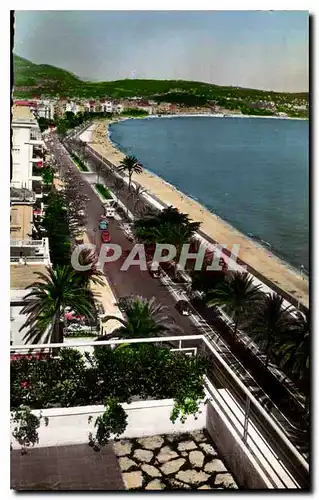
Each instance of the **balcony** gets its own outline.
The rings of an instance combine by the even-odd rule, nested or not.
[[[30,263],[42,263],[46,265],[50,265],[49,245],[48,238],[43,238],[40,240],[22,240],[10,239],[10,262],[13,263],[27,264]]]
[[[38,167],[34,165],[32,167],[32,181],[35,181],[42,182],[42,167]]]
[[[113,444],[119,456],[130,455],[127,460],[131,459],[131,448],[136,442],[143,444],[143,452],[134,453],[134,460],[138,459],[138,467],[144,460],[149,463],[157,450],[161,455],[156,454],[155,466],[160,468],[162,475],[176,473],[175,480],[190,484],[209,482],[211,473],[216,480],[214,472],[223,474],[220,485],[228,484],[228,488],[234,488],[230,470],[239,486],[244,489],[309,489],[309,464],[275,421],[270,410],[266,410],[233,372],[226,359],[219,353],[215,344],[203,335],[182,336],[83,342],[76,342],[71,346],[77,350],[109,345],[112,349],[121,344],[137,344],[161,346],[171,351],[169,360],[174,388],[178,372],[174,368],[174,352],[178,352],[176,360],[184,355],[190,357],[188,372],[192,376],[192,358],[201,355],[209,361],[204,376],[194,375],[193,382],[202,380],[205,397],[197,402],[198,407],[196,414],[190,413],[183,424],[177,419],[174,423],[170,418],[174,405],[174,400],[166,399],[163,391],[162,399],[153,399],[145,394],[144,399],[140,398],[138,386],[140,379],[145,392],[145,377],[150,376],[139,367],[140,373],[132,375],[133,393],[129,390],[132,401],[120,404],[128,417],[126,428],[119,436],[122,441]],[[56,453],[72,446],[74,450],[81,443],[87,443],[88,432],[93,430],[93,425],[88,423],[88,416],[98,417],[104,413],[105,407],[95,403],[91,392],[90,406],[48,407],[42,410],[42,415],[49,418],[49,427],[41,426],[39,430],[39,442],[35,448],[39,455],[41,446],[44,454],[52,446]],[[49,355],[50,350],[66,347],[67,343],[58,344],[12,345],[10,349],[12,355],[45,351]],[[122,388],[122,377],[129,384],[127,374],[140,365],[130,361],[128,352],[122,352],[115,378]],[[39,380],[38,384],[49,384],[43,392],[47,407],[52,394],[49,375],[46,380]],[[205,457],[203,451],[213,457],[217,456],[217,449],[220,455],[219,470],[214,470],[214,461],[208,461]],[[39,406],[32,407],[32,389],[30,389],[28,399],[33,414],[39,416]],[[190,463],[196,464],[196,471],[186,473],[185,466]],[[183,444],[178,441],[180,433],[189,434],[189,438]],[[36,370],[32,361],[23,376],[23,380],[28,380],[28,370]],[[134,477],[139,475],[139,488],[144,481],[142,473],[138,474],[134,463]],[[18,385],[13,382],[14,397],[23,397],[23,393],[16,393]],[[170,397],[176,397],[183,388],[176,385],[177,394],[171,393]],[[112,363],[118,357],[107,351]],[[158,366],[160,378],[163,370],[167,373],[165,366]],[[133,476],[124,473],[124,483]],[[164,437],[166,441],[165,450],[160,450]],[[121,356],[127,356],[127,362],[122,365]],[[84,400],[79,402],[75,394],[76,404],[83,406]],[[15,441],[12,448],[18,451],[19,445]],[[112,380],[112,373],[107,373],[107,380]],[[204,442],[200,437],[204,428]],[[146,436],[151,436],[146,447]],[[184,473],[180,474],[179,469],[183,466]],[[227,467],[228,472],[224,470],[223,460]],[[218,485],[210,483],[209,489]],[[187,455],[189,462],[183,461]],[[106,379],[100,382],[105,385]],[[37,391],[34,397],[39,398]],[[178,455],[183,450],[185,454]],[[144,465],[140,468],[145,471]]]
[[[36,199],[42,199],[43,197],[42,176],[40,181],[40,183],[38,179],[36,179],[33,181],[33,185],[32,188]]]
[[[10,189],[10,200],[11,204],[34,204],[35,202],[35,196],[33,192],[25,188],[18,188],[11,186]]]
[[[42,145],[43,146],[45,144],[42,138],[40,131],[39,131],[36,129],[31,129],[30,138],[30,144],[38,145]]]

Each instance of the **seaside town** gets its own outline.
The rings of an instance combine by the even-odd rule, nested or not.
[[[32,79],[32,85],[20,85],[27,79],[20,66],[15,66],[11,114],[10,223],[10,430],[11,489],[18,491],[92,491],[277,490],[310,491],[310,415],[311,402],[310,379],[309,281],[306,267],[292,268],[269,250],[157,175],[152,174],[133,153],[124,153],[110,140],[110,126],[118,121],[180,115],[209,115],[222,120],[237,116],[260,116],[287,119],[307,119],[309,100],[300,93],[286,99],[285,94],[274,99],[272,93],[243,105],[242,97],[224,96],[188,106],[189,96],[180,103],[181,89],[173,89],[154,100],[147,93],[116,99],[113,91],[103,97],[75,97],[76,89],[62,96],[61,91],[43,92],[43,76]],[[28,60],[18,59],[26,68]]]
[[[139,115],[167,115],[192,114],[242,115],[241,109],[229,109],[226,102],[224,106],[214,104],[207,106],[188,106],[184,104],[179,104],[167,102],[163,102],[159,103],[153,100],[141,99],[135,96],[129,99],[119,99],[115,100],[107,97],[99,99],[69,99],[66,97],[47,98],[39,96],[33,98],[24,100],[18,99],[14,100],[14,104],[27,106],[39,117],[51,120],[55,120],[63,116],[67,112],[71,112],[75,114],[82,113],[97,113],[120,114],[134,110],[141,113]],[[253,116],[254,111],[262,110],[269,111],[270,115],[284,118],[289,116],[289,112],[300,113],[308,113],[308,104],[304,99],[296,98],[293,102],[285,103],[286,111],[280,111],[284,105],[278,106],[269,95],[269,100],[258,101],[249,103],[249,107]]]

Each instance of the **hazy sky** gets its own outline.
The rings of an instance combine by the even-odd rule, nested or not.
[[[15,53],[36,63],[52,64],[69,70],[81,77],[99,81],[130,78],[186,79],[229,85],[286,91],[308,91],[308,13],[300,11],[274,11],[270,12],[238,11],[169,11],[164,12],[148,11],[115,12],[105,11],[16,11],[15,32]]]

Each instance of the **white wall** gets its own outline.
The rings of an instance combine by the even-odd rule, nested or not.
[[[173,406],[173,400],[146,401],[141,401],[122,405],[128,415],[128,424],[125,433],[120,437],[129,438],[165,434],[186,432],[205,428],[206,423],[206,405],[201,404],[201,413],[196,421],[193,417],[188,417],[184,425],[178,421],[174,424],[170,421],[170,416]],[[59,408],[46,409],[42,411],[43,416],[49,417],[49,424],[46,428],[42,421],[39,431],[39,443],[36,447],[76,444],[88,442],[88,435],[90,431],[94,433],[94,422],[96,417],[102,414],[104,410],[104,406],[87,406],[83,407]],[[13,449],[19,449],[20,445],[14,441],[12,435],[10,435]],[[93,417],[92,422],[88,424],[88,418],[91,414]],[[34,414],[39,414],[39,410],[34,410]],[[14,426],[11,421],[11,433]]]
[[[30,190],[32,190],[32,164],[31,160],[32,158],[33,146],[29,144],[30,138],[30,127],[15,127],[13,124],[12,129],[13,129],[12,144],[12,178],[11,182],[12,186],[19,188],[25,187]],[[15,153],[14,149],[20,150]]]

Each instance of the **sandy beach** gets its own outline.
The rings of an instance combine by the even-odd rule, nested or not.
[[[259,245],[254,242],[194,200],[190,198],[162,179],[145,170],[141,174],[133,177],[139,184],[165,203],[176,207],[181,211],[188,214],[191,219],[201,222],[201,230],[214,240],[230,249],[235,245],[240,245],[238,257],[252,268],[286,292],[300,301],[304,306],[309,307],[308,280],[285,264],[281,260]],[[108,127],[112,121],[107,120],[97,122],[93,131],[90,146],[117,166],[125,155],[118,150],[108,138]]]

